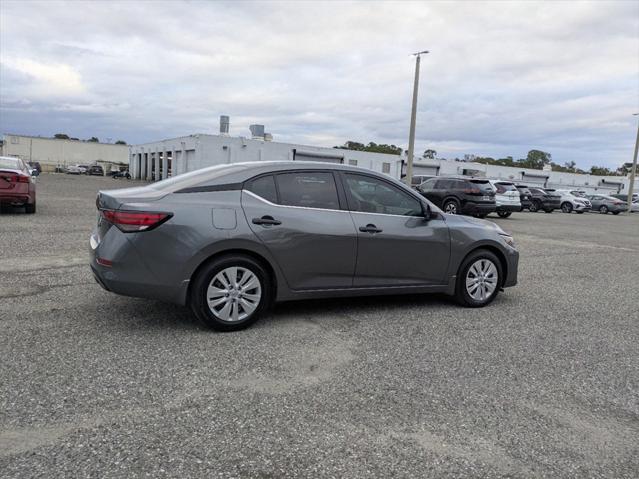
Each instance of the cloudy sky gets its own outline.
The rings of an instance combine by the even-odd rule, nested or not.
[[[432,52],[423,58],[418,109],[416,151],[433,148],[447,158],[468,154],[523,157],[532,147],[551,152],[556,162],[576,161],[583,169],[595,164],[615,167],[632,157],[639,107],[639,2],[405,2],[206,2],[202,1],[38,2],[1,0],[0,5],[0,131],[47,136],[61,131],[80,138],[121,139],[134,144],[194,133],[217,133],[219,114],[230,114],[232,135],[249,135],[248,124],[263,123],[277,141],[332,146],[349,140],[407,145],[414,63],[411,52],[427,49]]]

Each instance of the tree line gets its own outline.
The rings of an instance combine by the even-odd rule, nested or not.
[[[64,133],[56,133],[53,138],[56,139],[63,139],[75,141],[80,141],[80,139],[76,137],[71,137],[68,135]],[[99,141],[98,137],[93,136],[88,139],[84,140],[85,141],[90,142],[94,142],[98,143]],[[126,145],[127,143],[125,141],[121,140],[117,140],[114,144],[122,145]]]
[[[491,157],[484,157],[471,154],[465,154],[462,159],[456,157],[451,161],[472,162],[484,164],[542,170],[544,166],[550,165],[552,171],[573,173],[590,174],[600,176],[626,176],[630,171],[633,163],[625,163],[615,170],[602,166],[593,166],[588,170],[578,169],[574,161],[566,162],[562,165],[553,161],[551,153],[533,149],[528,152],[526,158],[515,159],[511,156],[496,159]],[[343,145],[333,148],[401,155],[403,150],[395,145],[379,144],[372,142],[366,144],[353,141],[348,141]],[[436,149],[426,149],[420,158],[446,160],[446,158],[438,158]]]

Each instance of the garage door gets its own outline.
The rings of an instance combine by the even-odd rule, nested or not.
[[[294,161],[318,161],[330,163],[343,164],[344,162],[344,158],[343,154],[335,153],[331,153],[317,152],[297,149],[293,149],[294,157],[293,156]]]

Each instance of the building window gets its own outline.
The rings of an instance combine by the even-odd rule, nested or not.
[[[357,166],[358,163],[357,160],[349,159],[348,162],[349,165],[352,166]]]
[[[19,137],[15,136],[12,136],[11,139],[11,143],[14,144],[19,144]]]
[[[391,164],[386,162],[385,161],[382,165],[382,172],[388,174],[390,174],[391,168]]]

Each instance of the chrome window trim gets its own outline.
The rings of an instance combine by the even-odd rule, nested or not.
[[[331,211],[336,212],[349,213],[349,210],[334,209],[322,208],[306,207],[291,205],[284,205],[273,203],[266,199],[254,193],[247,189],[243,189],[242,192],[248,194],[265,203],[269,205],[281,208],[290,208],[319,211]]]
[[[289,208],[309,210],[320,211],[329,211],[345,213],[352,213],[372,215],[376,215],[396,217],[403,218],[419,218],[423,216],[416,215],[418,216],[400,215],[380,213],[363,212],[352,210],[341,210],[320,208],[306,207],[297,206],[291,205],[282,205],[273,203],[262,197],[246,189],[243,189],[242,192],[247,194],[271,206],[282,208]]]

